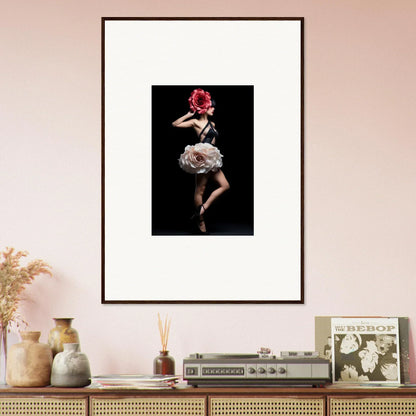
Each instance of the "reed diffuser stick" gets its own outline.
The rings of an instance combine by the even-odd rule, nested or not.
[[[161,341],[162,347],[162,351],[167,351],[167,347],[171,322],[170,318],[169,321],[167,315],[166,317],[163,325],[159,312],[158,314],[158,324]]]

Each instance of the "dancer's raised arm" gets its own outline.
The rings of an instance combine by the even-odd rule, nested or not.
[[[172,126],[177,127],[184,128],[195,127],[195,119],[189,119],[196,113],[194,112],[189,111],[188,113],[183,116],[172,122]]]

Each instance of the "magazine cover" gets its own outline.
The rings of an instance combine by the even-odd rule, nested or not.
[[[373,383],[382,384],[400,383],[400,360],[399,337],[399,327],[398,318],[332,318],[331,323],[332,353],[332,370],[334,383]]]

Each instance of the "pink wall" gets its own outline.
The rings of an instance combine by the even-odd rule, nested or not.
[[[416,311],[414,304],[416,259],[414,248],[415,214],[416,142],[414,138],[414,123],[416,88],[414,80],[416,28],[414,21],[416,3],[411,0],[315,0],[195,1],[181,0],[73,0],[69,2],[23,0],[4,3],[0,15],[0,181],[2,193],[0,209],[0,247],[9,246],[29,250],[32,256],[46,259],[54,268],[55,278],[40,277],[27,291],[28,297],[22,310],[32,329],[41,330],[44,342],[55,316],[72,316],[81,338],[83,351],[88,354],[94,374],[117,372],[149,373],[158,348],[157,312],[172,316],[170,348],[180,367],[182,358],[193,352],[255,352],[259,346],[269,346],[276,352],[289,349],[314,349],[314,315],[373,315],[410,316],[412,330]],[[305,16],[305,285],[306,301],[304,305],[100,305],[100,33],[101,16],[163,16]],[[412,364],[412,380],[416,380],[416,370]]]

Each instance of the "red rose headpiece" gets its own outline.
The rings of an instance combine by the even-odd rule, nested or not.
[[[206,113],[208,109],[212,106],[211,97],[210,93],[201,89],[202,88],[199,88],[192,91],[191,95],[188,100],[190,107],[191,111],[197,112],[198,114],[202,114]]]

